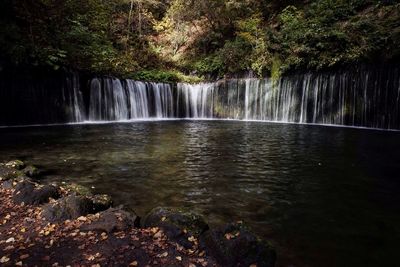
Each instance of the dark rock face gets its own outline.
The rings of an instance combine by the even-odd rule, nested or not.
[[[52,222],[61,222],[66,220],[75,219],[79,217],[84,215],[96,213],[110,207],[105,205],[104,203],[101,205],[94,203],[93,199],[88,197],[74,194],[60,199],[57,202],[48,204],[43,207],[43,217]]]
[[[223,266],[249,266],[253,264],[259,267],[263,266],[267,267],[271,267],[275,265],[276,255],[275,250],[266,242],[264,242],[259,239],[253,234],[241,223],[231,223],[219,228],[207,231],[200,238],[200,245],[202,249],[205,249],[208,254],[212,256]]]
[[[87,231],[101,231],[105,232],[110,233],[114,231],[123,231],[133,227],[138,227],[140,222],[140,218],[136,214],[128,212],[123,210],[121,206],[117,208],[111,208],[105,211],[99,213],[99,217],[97,221],[93,221],[90,225],[84,225],[80,230]]]
[[[23,203],[29,205],[38,205],[49,202],[50,198],[56,199],[60,196],[57,188],[51,185],[39,185],[27,179],[26,179],[16,184],[13,196],[13,200],[18,204]]]
[[[186,248],[190,248],[194,245],[188,240],[191,236],[197,238],[209,228],[207,224],[201,216],[190,211],[184,210],[177,210],[163,207],[159,207],[154,209],[145,217],[144,222],[144,227],[158,227],[162,229],[169,238],[175,241]]]

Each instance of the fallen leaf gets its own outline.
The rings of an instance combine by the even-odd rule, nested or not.
[[[90,255],[87,259],[90,261],[94,260],[96,258],[92,255]]]
[[[161,238],[162,236],[162,232],[161,231],[157,232],[154,236],[154,238]]]
[[[80,217],[76,220],[81,221],[87,221],[87,218],[83,216]]]
[[[0,259],[0,263],[6,263],[11,259],[6,256],[4,256]]]
[[[159,258],[163,257],[167,257],[168,256],[168,252],[164,252],[164,253],[158,255],[158,257],[161,257]]]
[[[235,238],[235,235],[231,234],[232,233],[227,233],[226,235],[225,233],[225,238],[228,240]]]
[[[22,266],[23,265],[22,261],[20,261],[14,264],[17,266]]]
[[[134,261],[130,263],[129,266],[138,266],[138,262],[136,261]]]
[[[175,258],[179,261],[182,261],[182,257],[178,256]]]
[[[23,254],[25,255],[21,255],[20,258],[21,260],[25,259],[29,257],[29,254]]]
[[[16,240],[12,237],[8,239],[7,238],[6,243],[16,242],[14,241]]]

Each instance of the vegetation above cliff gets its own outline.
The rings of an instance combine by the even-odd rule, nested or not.
[[[0,58],[3,64],[46,66],[56,69],[64,66],[101,74],[108,74],[139,79],[166,81],[199,81],[182,73],[200,77],[217,77],[238,72],[251,71],[260,76],[272,73],[276,75],[286,71],[298,69],[320,69],[339,65],[373,61],[388,61],[400,57],[400,4],[393,0],[318,0],[314,1],[288,0],[283,1],[271,0],[126,0],[3,0],[0,4]]]

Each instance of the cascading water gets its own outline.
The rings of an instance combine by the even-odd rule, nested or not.
[[[174,104],[172,88],[171,84],[153,83],[147,83],[130,80],[121,80],[113,78],[96,78],[91,80],[90,89],[89,116],[89,121],[116,121],[136,119],[143,119],[154,118],[161,119],[174,117]]]
[[[400,72],[397,66],[388,68],[358,68],[354,70],[319,73],[315,74],[311,73],[292,75],[275,80],[267,79],[233,79],[193,85],[180,83],[175,85],[163,83],[152,83],[110,78],[95,78],[91,80],[87,89],[83,88],[77,73],[66,73],[62,83],[59,79],[25,84],[19,81],[17,86],[3,78],[0,84],[0,110],[0,125],[65,122],[102,121],[119,121],[141,119],[157,119],[176,118],[256,120],[286,122],[343,125],[391,129],[400,129]],[[20,97],[28,99],[22,107],[22,111],[15,112],[18,116],[13,115],[17,103],[21,103]]]
[[[377,128],[400,129],[400,123],[399,101],[400,95],[400,78],[398,69],[384,73],[368,71],[362,71],[354,73],[346,73],[307,74],[284,77],[275,82],[270,79],[246,79],[230,80],[214,84],[202,84],[194,86],[185,84],[178,84],[178,95],[182,96],[177,101],[185,103],[183,117],[194,118],[219,118],[304,123],[340,125],[359,126]]]

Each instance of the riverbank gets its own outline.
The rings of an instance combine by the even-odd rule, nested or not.
[[[33,166],[26,166],[22,161],[14,161],[0,165],[0,178],[1,182],[0,193],[0,263],[5,266],[192,266],[274,266],[275,252],[268,244],[258,239],[240,222],[229,224],[217,229],[210,229],[202,217],[189,211],[159,207],[152,210],[145,218],[141,219],[132,211],[127,211],[122,207],[113,207],[111,198],[106,195],[93,195],[88,189],[78,185],[47,185],[39,183],[40,171]]]

